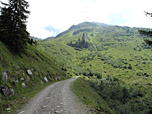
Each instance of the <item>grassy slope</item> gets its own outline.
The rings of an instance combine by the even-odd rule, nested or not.
[[[99,110],[101,111],[102,110],[102,112],[104,111],[105,113],[106,114],[106,112],[112,112],[109,108],[107,103],[103,100],[103,98],[99,95],[98,94],[90,85],[85,78],[79,78],[72,84],[71,88],[72,88],[74,93],[78,96],[79,99],[91,109],[93,113],[99,113]],[[100,109],[102,107],[103,109]],[[101,113],[101,114],[105,114],[103,113]],[[96,110],[94,110],[95,108]],[[97,109],[98,111],[96,111]]]
[[[63,66],[67,68],[68,72],[74,75],[81,75],[85,73],[94,72],[99,72],[104,77],[110,76],[118,78],[120,81],[120,83],[127,87],[132,87],[136,89],[142,89],[146,94],[144,97],[145,99],[152,98],[152,75],[151,71],[152,67],[151,61],[152,62],[151,48],[145,45],[143,39],[138,32],[138,28],[121,27],[115,26],[92,26],[82,26],[81,27],[77,26],[76,28],[68,30],[65,34],[63,34],[55,39],[46,41],[40,42],[38,48],[48,54],[48,56],[53,54],[53,58],[60,62]],[[88,48],[84,48],[79,51],[72,47],[66,44],[71,42],[76,43],[80,37],[81,39],[83,34],[85,34],[85,40],[93,45]],[[74,36],[73,33],[80,30],[84,30],[85,29],[90,29],[90,31],[86,31],[80,32]]]
[[[41,80],[42,81],[45,83],[44,78],[46,76],[50,82],[49,84],[57,80],[55,78],[60,76],[60,79],[64,79],[66,78],[66,74],[56,62],[50,58],[47,57],[39,51],[37,50],[35,46],[28,45],[27,52],[26,54],[22,54],[21,56],[15,55],[14,55],[6,48],[8,47],[1,42],[0,43],[0,84],[3,84],[8,86],[9,87],[14,89],[15,93],[15,95],[11,97],[3,97],[1,93],[0,96],[0,112],[1,114],[9,112],[6,110],[11,107],[11,111],[13,111],[20,107],[21,105],[28,101],[28,99],[34,95],[48,84],[49,83],[43,84],[41,84]],[[2,72],[9,72],[8,80],[6,81],[4,81],[2,76]],[[28,70],[29,69],[31,70],[33,74],[32,75],[28,75],[26,71]],[[23,83],[25,83],[27,87],[25,88],[21,87],[21,83],[25,82]],[[24,80],[19,80],[22,78],[24,78]],[[16,84],[15,85],[15,86],[12,85]]]

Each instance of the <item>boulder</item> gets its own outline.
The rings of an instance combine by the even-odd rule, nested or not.
[[[20,77],[20,81],[24,81],[24,80],[23,76],[21,79]]]
[[[49,79],[51,79],[51,76],[48,76]]]
[[[47,77],[44,77],[44,79],[47,83],[48,81]]]
[[[11,89],[11,96],[13,96],[15,94],[14,89]]]
[[[25,83],[22,83],[21,85],[24,89],[26,87]]]
[[[21,73],[19,71],[15,71],[17,72],[15,73],[19,75]]]
[[[6,81],[8,80],[8,77],[7,72],[2,72],[3,80]]]
[[[0,92],[5,96],[8,97],[9,96],[13,96],[15,92],[14,91],[13,89],[8,87],[8,86],[1,84],[0,88]]]
[[[27,72],[27,74],[32,75],[32,71],[28,69]]]
[[[20,66],[17,66],[17,69],[20,69]]]
[[[10,108],[5,109],[8,111],[9,111],[12,109]]]

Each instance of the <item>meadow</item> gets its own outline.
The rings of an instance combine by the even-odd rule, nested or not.
[[[120,86],[116,87],[113,87],[114,91],[121,91],[123,87],[128,91],[132,88],[136,94],[136,89],[145,95],[139,96],[138,95],[134,98],[129,98],[132,99],[127,101],[124,103],[136,102],[140,101],[145,104],[145,109],[136,108],[140,110],[138,113],[150,113],[152,109],[151,108],[150,104],[152,104],[151,100],[152,96],[152,71],[151,73],[152,66],[151,61],[152,63],[152,57],[151,53],[152,51],[151,47],[146,44],[143,39],[150,39],[147,37],[141,36],[137,30],[150,30],[143,28],[134,28],[117,26],[113,26],[97,23],[93,23],[85,22],[77,25],[74,25],[66,31],[60,34],[55,38],[51,40],[43,40],[38,43],[38,49],[45,53],[49,57],[51,57],[59,63],[62,67],[66,69],[67,73],[72,76],[84,76],[88,78],[87,83],[92,84],[91,81],[95,80],[93,79],[99,80],[100,83],[93,83],[94,86],[91,86],[91,88],[94,88],[99,95],[103,98],[100,94],[101,90],[96,88],[96,87],[101,85],[101,80],[106,80],[109,76],[112,80],[116,79]],[[107,106],[111,111],[107,113],[118,113],[117,111],[113,111],[112,108]],[[112,82],[103,81],[103,83],[108,83],[109,87]],[[137,107],[141,104],[137,102]],[[109,102],[104,99],[107,104]],[[131,113],[137,113],[136,111]],[[102,104],[100,108],[102,109]],[[105,87],[104,85],[101,86]]]

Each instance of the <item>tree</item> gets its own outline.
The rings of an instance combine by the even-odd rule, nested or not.
[[[139,33],[142,35],[149,36],[147,37],[152,37],[152,31],[139,30]],[[152,46],[152,41],[148,39],[143,40],[146,42],[144,43],[146,43],[151,46]],[[145,15],[148,16],[152,17],[152,13],[146,12],[145,11]]]
[[[24,0],[9,0],[9,3],[7,4],[1,3],[6,7],[1,8],[0,24],[1,22],[2,24],[0,26],[0,40],[7,44],[13,51],[18,53],[25,52],[26,47],[29,39],[29,34],[26,29],[26,19],[28,18],[28,14],[31,13],[27,10],[29,6],[28,2],[27,2]]]

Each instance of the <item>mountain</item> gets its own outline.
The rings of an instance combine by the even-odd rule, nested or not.
[[[79,23],[81,24],[71,26],[69,29],[60,34],[54,39],[50,41],[51,40],[48,40],[44,42],[39,44],[39,49],[43,51],[49,55],[51,55],[56,58],[57,55],[57,59],[60,58],[59,61],[64,60],[62,61],[66,61],[66,63],[63,62],[63,65],[67,65],[66,64],[68,60],[72,64],[67,64],[69,65],[73,65],[77,64],[78,66],[82,66],[82,62],[84,66],[85,66],[87,62],[85,59],[93,58],[97,56],[102,56],[97,59],[94,60],[96,60],[105,58],[104,62],[105,61],[113,66],[117,63],[110,63],[115,60],[118,61],[117,59],[125,59],[132,58],[131,54],[136,56],[135,54],[139,55],[140,52],[144,53],[144,50],[146,54],[146,55],[150,55],[146,51],[151,49],[144,43],[143,38],[138,32],[139,29],[142,29],[140,28],[135,28],[116,26],[112,26],[104,24],[87,22],[83,22],[85,23]],[[122,53],[122,55],[116,56],[118,53]],[[92,68],[93,66],[88,68],[88,69]],[[74,59],[74,63],[72,62]],[[83,68],[86,70],[87,68]],[[142,50],[140,51],[137,50]],[[102,62],[104,61],[99,61]]]
[[[73,30],[74,29],[80,29],[85,27],[89,28],[87,27],[105,27],[109,25],[101,23],[94,22],[90,23],[92,22],[84,22],[82,23],[81,23],[77,25],[73,25],[67,30],[63,32],[56,36],[56,38],[61,36]]]
[[[54,37],[47,37],[47,38],[43,40],[50,40],[56,38]]]
[[[30,36],[31,39],[36,40],[40,40],[42,39],[32,36]]]
[[[109,80],[117,80],[122,87],[121,88],[125,87],[125,91],[130,91],[131,88],[138,90],[140,94],[136,94],[135,100],[140,101],[140,98],[144,100],[144,106],[139,104],[134,101],[133,97],[131,97],[127,104],[123,105],[123,103],[117,106],[123,107],[122,109],[126,110],[125,106],[131,109],[134,107],[138,107],[134,113],[141,113],[140,106],[142,106],[145,113],[150,112],[150,108],[148,105],[149,103],[152,104],[152,93],[151,95],[152,89],[152,71],[151,73],[152,65],[152,58],[151,51],[152,53],[151,47],[147,46],[144,42],[143,37],[138,32],[138,30],[142,29],[146,30],[146,28],[138,28],[132,27],[134,28],[123,26],[118,26],[102,24],[93,22],[93,23],[89,22],[85,22],[77,25],[73,25],[67,30],[60,34],[54,39],[41,42],[38,44],[38,48],[47,55],[52,57],[59,62],[59,64],[67,69],[67,73],[72,75],[86,76],[91,79],[98,80],[100,81],[92,84],[97,84],[90,86],[95,88],[95,90],[99,90],[98,83],[106,79]],[[103,101],[107,103],[108,110],[113,111],[110,106],[115,104],[108,104],[112,102],[105,101],[107,100],[102,97]],[[103,104],[101,105],[98,104],[101,109],[105,108]],[[94,77],[102,77],[102,79],[97,79]],[[118,91],[116,86],[113,91]],[[115,110],[118,114],[121,111],[117,112],[119,110]],[[111,84],[116,82],[107,82]],[[104,89],[106,93],[106,91],[111,89]],[[122,102],[120,101],[112,101],[115,102]],[[132,103],[136,104],[137,106],[133,105]],[[133,92],[136,93],[136,91]],[[115,108],[118,109],[118,107]]]

